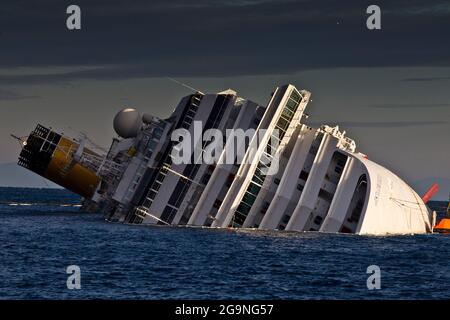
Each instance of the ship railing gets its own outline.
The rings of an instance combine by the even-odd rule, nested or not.
[[[149,212],[148,211],[146,208],[140,207],[136,207],[135,211],[135,215],[140,218],[143,219],[147,217],[150,217],[166,225],[170,225],[169,223],[157,217]]]

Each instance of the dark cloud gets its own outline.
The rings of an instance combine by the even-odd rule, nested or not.
[[[132,64],[112,66],[93,67],[88,69],[82,68],[79,70],[65,72],[43,73],[13,74],[0,75],[0,85],[24,85],[43,84],[66,83],[81,80],[97,80],[101,81],[110,80],[121,80],[142,78],[163,77],[178,76],[176,77],[188,76],[192,76],[192,71],[184,68],[185,64],[183,61],[173,60],[162,60],[156,65],[148,64]],[[214,68],[215,61],[209,62],[205,59],[197,61],[196,68],[197,75],[215,77],[220,77],[231,76],[235,74],[233,69],[223,70]],[[268,71],[260,68],[247,69],[247,74],[264,74]],[[270,73],[278,73],[276,69],[272,69]]]
[[[445,81],[450,80],[450,76],[446,76],[442,77],[442,76],[440,77],[422,77],[408,78],[402,79],[402,81],[409,82],[430,82],[441,81]]]
[[[450,103],[421,103],[401,104],[392,104],[387,103],[383,104],[375,104],[367,106],[370,108],[381,109],[400,109],[431,108],[446,108],[450,107]]]
[[[411,127],[424,126],[437,125],[441,125],[448,124],[448,121],[399,121],[381,122],[374,121],[376,122],[344,121],[340,122],[332,121],[324,121],[320,122],[312,122],[308,124],[314,127],[317,127],[323,124],[332,125],[339,125],[342,129],[349,128],[390,128]]]
[[[44,75],[41,80],[48,82],[69,81],[80,79],[106,79],[169,76],[229,76],[261,74],[290,73],[314,68],[398,66],[450,66],[450,45],[449,41],[450,13],[448,1],[377,1],[382,10],[382,30],[370,31],[366,28],[366,8],[372,1],[343,1],[327,0],[318,2],[313,0],[293,1],[246,0],[222,1],[196,0],[157,1],[77,0],[82,10],[82,31],[68,31],[65,26],[66,7],[73,2],[44,0],[34,3],[19,1],[2,2],[0,14],[0,67],[94,66],[94,70]],[[20,83],[38,82],[38,76],[34,74],[2,79]]]
[[[13,91],[0,89],[0,100],[15,100],[32,99],[39,98],[38,96],[30,95],[26,95]]]

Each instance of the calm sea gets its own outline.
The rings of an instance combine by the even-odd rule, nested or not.
[[[80,198],[64,190],[0,188],[0,299],[323,299],[450,299],[450,236],[430,235],[375,237],[336,234],[236,231],[174,227],[147,227],[108,223],[99,215],[79,212]],[[66,268],[70,265],[78,265],[81,271],[81,290],[68,290],[66,283],[67,279]],[[367,290],[367,267],[371,265],[378,265],[381,271],[381,290]],[[444,210],[445,203],[432,203],[440,210]]]

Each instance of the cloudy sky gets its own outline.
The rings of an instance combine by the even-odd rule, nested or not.
[[[441,181],[444,199],[450,193],[450,3],[446,1],[323,1],[307,0],[293,1],[249,0],[215,1],[208,0],[146,1],[91,0],[87,1],[6,1],[0,3],[0,164],[14,163],[20,150],[17,143],[8,137],[10,133],[26,135],[38,122],[61,130],[70,135],[82,130],[101,145],[108,145],[113,134],[111,122],[115,112],[126,106],[162,117],[168,116],[180,98],[191,92],[167,78],[172,77],[205,92],[215,92],[232,87],[242,96],[266,105],[275,86],[287,83],[312,91],[312,101],[308,108],[312,124],[339,124],[357,143],[360,150],[420,189],[432,181]],[[66,7],[71,4],[80,5],[82,13],[82,30],[70,31],[66,28]],[[20,172],[11,175],[11,165],[4,165],[9,170],[0,170],[0,185],[18,185],[29,183]],[[368,30],[366,7],[376,3],[381,9],[381,30]]]

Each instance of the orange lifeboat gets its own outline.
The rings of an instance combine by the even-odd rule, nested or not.
[[[450,233],[450,200],[449,203],[447,210],[447,213],[445,217],[434,227],[434,232],[443,233]]]

